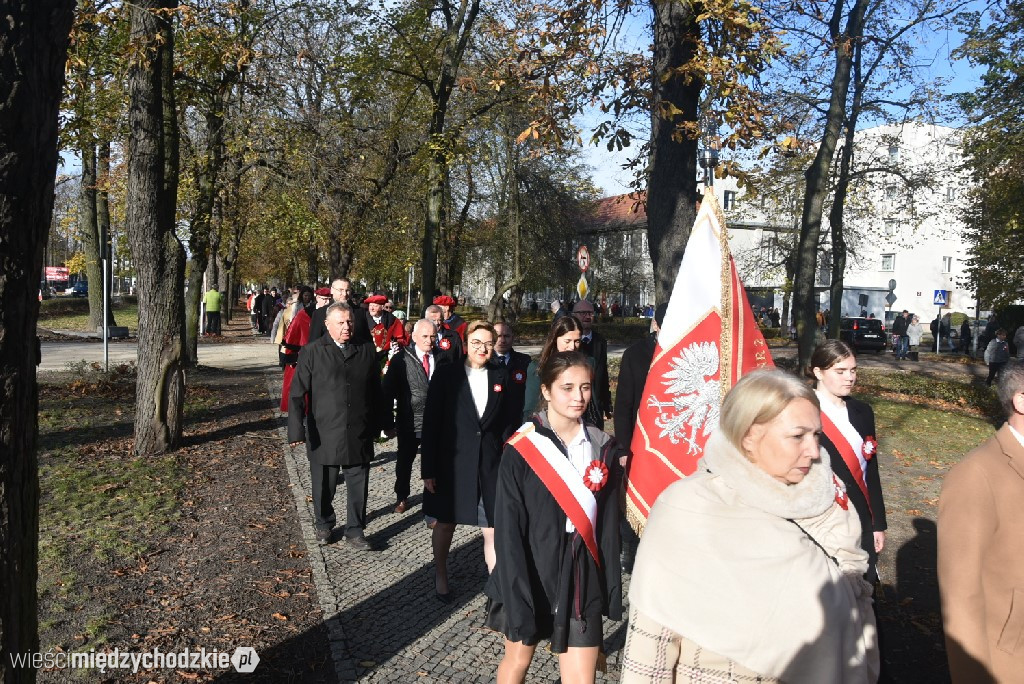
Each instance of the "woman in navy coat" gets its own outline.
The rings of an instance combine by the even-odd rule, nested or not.
[[[421,472],[424,483],[424,514],[436,520],[431,537],[435,566],[435,591],[442,603],[449,600],[447,560],[456,524],[477,525],[483,529],[485,561],[490,572],[495,564],[493,521],[498,468],[504,442],[517,426],[518,416],[513,415],[513,402],[509,398],[507,373],[504,367],[491,361],[496,335],[493,325],[484,321],[473,321],[467,328],[467,354],[463,362],[439,366],[430,384],[425,408],[421,457]]]

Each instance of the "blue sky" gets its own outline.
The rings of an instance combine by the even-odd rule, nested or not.
[[[980,82],[980,71],[974,68],[964,60],[954,60],[951,54],[962,42],[963,36],[955,31],[931,31],[917,35],[920,46],[917,55],[921,76],[945,80],[942,92],[947,93],[965,92],[974,89]],[[622,170],[622,165],[627,162],[632,149],[621,152],[609,152],[603,144],[597,147],[587,144],[591,129],[588,124],[600,118],[594,113],[580,117],[579,124],[583,129],[582,136],[585,142],[583,153],[584,160],[591,167],[595,184],[607,196],[629,192],[630,172]],[[647,16],[635,18],[632,23],[632,40],[636,45],[649,40],[649,33],[645,24]],[[962,123],[951,108],[946,108],[939,122],[952,127]],[[982,9],[986,3],[973,0],[966,5],[968,9]]]

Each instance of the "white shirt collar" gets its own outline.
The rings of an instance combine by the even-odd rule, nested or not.
[[[1011,425],[1007,422],[1007,426],[1020,443],[1023,448],[1024,446],[1024,436]]]

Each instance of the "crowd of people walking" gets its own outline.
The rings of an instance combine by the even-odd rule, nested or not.
[[[695,474],[669,486],[654,504],[638,548],[621,512],[622,487],[634,459],[650,456],[630,453],[631,437],[665,308],[654,310],[651,335],[624,351],[614,405],[610,389],[607,342],[594,326],[594,306],[584,299],[554,319],[537,361],[514,349],[511,323],[461,319],[450,296],[438,295],[416,322],[388,310],[388,298],[376,293],[356,302],[349,280],[337,280],[327,288],[294,291],[280,344],[285,381],[281,401],[293,447],[305,446],[310,466],[316,537],[323,544],[339,538],[359,552],[375,548],[365,531],[368,488],[374,441],[382,434],[398,439],[394,489],[396,514],[413,509],[413,469],[419,453],[424,520],[432,540],[435,599],[448,605],[453,592],[447,562],[457,524],[481,528],[487,604],[482,624],[504,636],[504,656],[496,673],[498,683],[526,681],[536,646],[545,640],[558,656],[562,682],[594,682],[603,645],[602,616],[620,620],[623,608],[622,570],[631,571],[629,624],[620,675],[624,682],[714,681],[725,671],[734,681],[793,682],[874,682],[880,677],[879,639],[872,597],[879,580],[878,558],[886,549],[886,518],[875,421],[871,406],[852,397],[857,377],[857,355],[847,343],[830,339],[814,350],[807,379],[777,369],[749,372],[725,395],[718,424]],[[1010,441],[1000,442],[1024,473],[1024,437],[1013,431],[1024,419],[1024,372],[1013,364],[1000,377],[1000,396],[1008,395]],[[974,663],[990,632],[963,617],[957,622]],[[951,615],[963,615],[977,596],[951,589],[942,595]],[[268,290],[253,308],[269,321],[275,292]],[[340,483],[347,489],[344,521],[332,506]],[[996,670],[1020,659],[1002,655],[981,663]],[[1005,594],[1011,588],[1000,574],[990,584]],[[617,439],[604,431],[604,422],[614,418]],[[994,503],[996,519],[1009,514]],[[1021,493],[1020,481],[1007,487]]]

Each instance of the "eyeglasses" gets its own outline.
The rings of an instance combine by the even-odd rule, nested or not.
[[[489,350],[494,348],[495,344],[492,342],[485,342],[478,340],[469,340],[469,346],[474,349],[481,349],[481,348]]]

